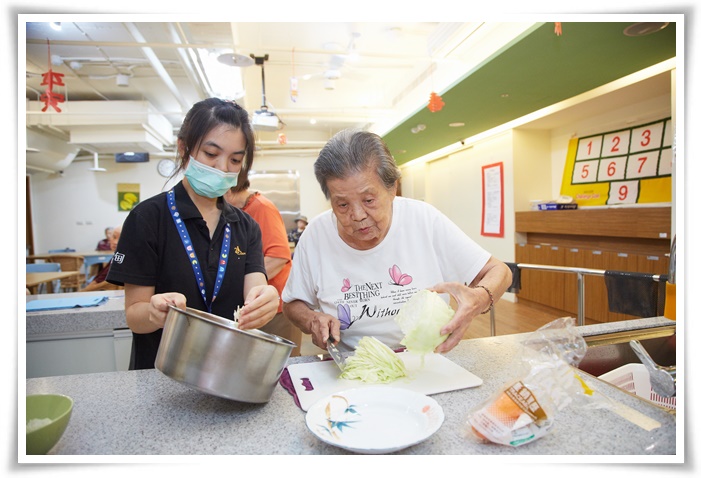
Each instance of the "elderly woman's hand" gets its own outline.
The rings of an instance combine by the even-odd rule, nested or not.
[[[280,302],[280,298],[276,288],[270,285],[260,285],[252,287],[244,302],[244,307],[240,309],[239,314],[238,325],[240,329],[256,329],[262,327],[273,319],[278,309]]]
[[[169,304],[181,309],[186,309],[186,298],[183,294],[174,292],[158,294],[151,296],[148,309],[149,317],[148,316],[149,322],[160,328],[164,327],[167,314],[169,310]]]
[[[483,289],[475,289],[457,282],[445,282],[435,285],[431,290],[440,293],[448,293],[454,298],[457,304],[457,308],[452,320],[441,329],[441,335],[450,334],[447,340],[437,347],[435,353],[444,353],[449,351],[455,347],[462,339],[474,318],[479,315],[485,308],[483,307],[486,293]]]

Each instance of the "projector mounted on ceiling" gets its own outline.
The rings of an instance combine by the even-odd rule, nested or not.
[[[252,118],[252,126],[254,130],[263,131],[276,131],[280,129],[282,125],[280,119],[275,113],[268,110],[264,105],[260,110],[256,110]]]
[[[260,109],[255,111],[252,117],[252,126],[254,130],[261,131],[276,131],[281,130],[284,124],[277,115],[277,114],[269,110],[266,104],[264,62],[270,57],[266,54],[262,57],[256,57],[253,53],[249,56],[254,59],[256,65],[261,65],[262,85],[262,105]]]

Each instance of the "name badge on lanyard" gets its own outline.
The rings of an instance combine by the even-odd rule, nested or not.
[[[187,229],[179,214],[175,201],[175,194],[173,188],[167,192],[167,198],[168,208],[170,212],[181,239],[183,245],[190,261],[198,286],[200,292],[207,307],[208,312],[212,314],[212,305],[218,295],[224,277],[228,262],[231,237],[231,229],[228,223],[225,226],[224,235],[213,293],[211,303],[207,299],[204,277]]]

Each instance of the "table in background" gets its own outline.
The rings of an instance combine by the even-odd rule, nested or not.
[[[37,260],[48,260],[51,256],[58,255],[80,257],[84,258],[83,268],[80,273],[86,274],[87,279],[95,275],[90,273],[91,266],[101,264],[108,264],[114,254],[110,251],[77,251],[75,252],[47,253],[34,254],[27,256],[27,260],[33,262]]]
[[[26,286],[32,293],[36,293],[36,287],[42,283],[47,283],[47,291],[53,292],[53,281],[59,280],[71,277],[79,276],[82,273],[79,271],[59,271],[55,272],[36,272],[26,273]]]

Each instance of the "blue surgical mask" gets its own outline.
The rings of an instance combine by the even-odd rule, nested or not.
[[[211,198],[217,198],[224,195],[230,188],[236,186],[239,173],[225,172],[201,163],[191,156],[188,165],[184,174],[195,193],[201,196]]]

